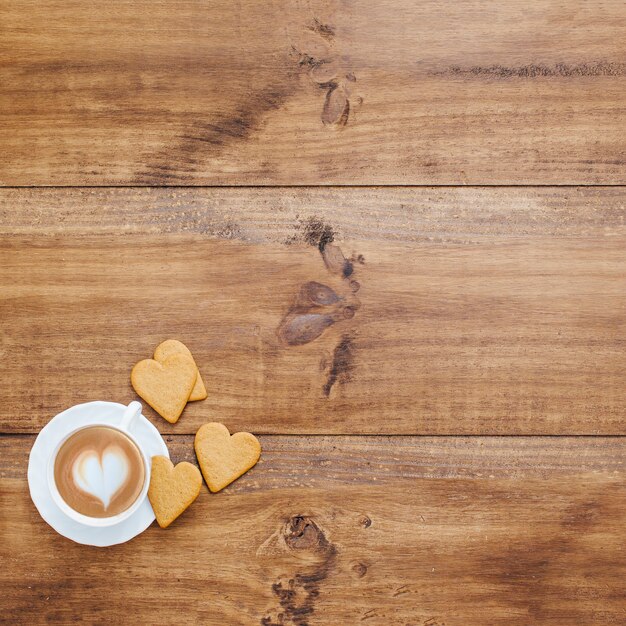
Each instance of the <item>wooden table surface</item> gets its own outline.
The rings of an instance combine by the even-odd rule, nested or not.
[[[4,0],[0,12],[0,620],[8,624],[181,624],[287,626],[625,625],[626,621],[626,6],[621,0],[421,1],[276,0],[264,2],[114,0],[110,2]],[[80,546],[57,535],[40,517],[29,497],[25,468],[35,436],[53,415],[73,404],[96,399],[130,402],[129,369],[165,338],[179,338],[192,349],[209,390],[208,400],[190,405],[175,426],[146,409],[175,459],[193,461],[193,434],[202,423],[215,420],[259,435],[264,451],[258,466],[218,495],[204,488],[195,504],[166,532],[154,525],[127,544],[105,549]],[[318,283],[334,290],[337,300],[304,320],[297,305]]]

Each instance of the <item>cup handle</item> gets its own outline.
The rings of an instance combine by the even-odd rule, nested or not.
[[[137,401],[133,401],[126,407],[120,424],[120,428],[124,430],[129,430],[131,424],[137,416],[141,415],[142,407],[141,403]]]

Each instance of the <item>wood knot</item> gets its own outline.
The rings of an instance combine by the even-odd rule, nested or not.
[[[290,311],[283,320],[277,331],[278,337],[284,344],[292,346],[303,345],[316,339],[330,326],[336,322],[336,316],[330,314],[314,313],[294,313]]]
[[[261,619],[262,626],[280,626],[289,624],[295,626],[308,626],[310,617],[315,611],[315,603],[320,594],[320,585],[328,576],[334,565],[337,550],[333,544],[329,542],[324,533],[309,516],[297,515],[286,520],[281,532],[286,546],[297,558],[293,563],[296,570],[288,577],[283,576],[272,584],[272,591],[280,606],[275,620],[274,613]]]
[[[310,281],[302,285],[298,298],[298,306],[307,310],[313,307],[320,307],[333,305],[341,300],[334,290],[326,285],[315,281]]]
[[[357,577],[360,578],[364,577],[366,575],[368,568],[364,563],[358,562],[360,563],[357,563],[352,566],[352,570]]]
[[[356,309],[356,307],[352,306],[346,306],[343,311],[343,314],[346,319],[350,319],[354,317]]]
[[[361,515],[358,520],[359,525],[363,527],[363,528],[367,528],[371,526],[372,522],[370,518],[369,517],[365,515]]]
[[[304,516],[294,516],[286,523],[284,534],[286,544],[290,549],[299,551],[320,552],[327,552],[330,545],[324,534],[313,520]]]

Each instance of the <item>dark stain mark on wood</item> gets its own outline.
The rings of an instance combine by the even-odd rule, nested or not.
[[[311,70],[319,67],[328,62],[323,59],[317,58],[305,52],[300,51],[294,46],[292,46],[292,54],[296,57],[298,66],[302,68],[303,67]]]
[[[457,66],[452,66],[446,71],[433,73],[437,75],[448,74],[454,76],[465,76],[488,77],[501,79],[514,78],[559,77],[618,76],[626,76],[626,63],[601,61],[596,63],[571,64],[559,63],[552,65],[532,64],[514,67],[508,67],[500,65],[463,67]]]
[[[338,382],[343,383],[349,381],[353,369],[354,351],[353,339],[348,335],[344,335],[334,349],[332,360],[327,376],[327,380],[323,387],[323,394],[328,397],[334,385]]]
[[[297,572],[286,580],[279,580],[272,584],[272,591],[278,600],[281,609],[276,618],[266,617],[261,619],[261,626],[309,626],[309,620],[315,609],[315,602],[319,595],[320,584],[327,578],[335,562],[337,551],[314,520],[307,516],[297,515],[287,521],[283,530],[283,538],[287,549],[299,558]]]
[[[529,547],[527,541],[519,545],[514,545],[498,554],[491,554],[485,558],[485,567],[483,571],[486,578],[495,580],[513,587],[524,586],[531,583],[538,584],[540,579],[545,575],[545,571],[556,554],[554,545],[548,541],[542,541]],[[563,548],[569,542],[563,539]]]
[[[333,27],[327,24],[321,22],[318,18],[314,18],[312,24],[308,28],[312,31],[316,33],[325,39],[329,41],[333,40],[335,36],[335,31]]]
[[[145,184],[158,185],[189,181],[193,173],[200,171],[205,167],[209,158],[219,155],[229,144],[246,139],[261,127],[263,120],[268,113],[281,107],[297,88],[297,83],[292,75],[284,75],[280,83],[275,84],[256,93],[246,93],[240,104],[227,113],[208,119],[194,115],[181,118],[180,123],[185,129],[174,141],[155,154],[145,156],[142,160],[146,164],[143,169],[136,174],[133,180],[135,184]],[[170,167],[169,163],[183,163],[184,167],[174,169]]]
[[[324,222],[320,219],[312,215],[308,220],[301,224],[303,238],[305,242],[312,246],[317,247],[322,254],[326,246],[334,241],[335,233],[331,225]]]
[[[592,526],[598,522],[601,516],[600,505],[597,501],[590,500],[570,505],[565,511],[561,523],[564,529],[581,532],[585,532],[590,530]]]
[[[496,585],[499,591],[512,599],[512,604],[525,611],[530,619],[529,623],[543,623],[544,612],[550,590],[544,586],[544,581],[552,576],[554,569],[558,569],[562,556],[576,549],[572,535],[563,534],[550,537],[522,537],[517,540],[512,539],[506,547],[490,550],[481,559],[482,564],[480,570],[486,582]]]

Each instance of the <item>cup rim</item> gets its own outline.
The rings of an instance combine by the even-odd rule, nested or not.
[[[70,431],[57,443],[48,460],[47,473],[47,482],[49,491],[54,502],[69,518],[84,525],[95,527],[105,527],[117,524],[131,516],[141,505],[147,496],[150,480],[150,464],[148,458],[140,444],[131,432],[120,427],[119,425],[101,422],[95,422],[78,427]],[[54,468],[57,456],[64,443],[71,437],[82,430],[95,427],[104,427],[113,429],[125,435],[138,449],[144,464],[144,483],[141,491],[131,506],[116,515],[108,517],[93,517],[80,513],[68,505],[59,492],[54,477]],[[119,408],[125,408],[123,404]]]

